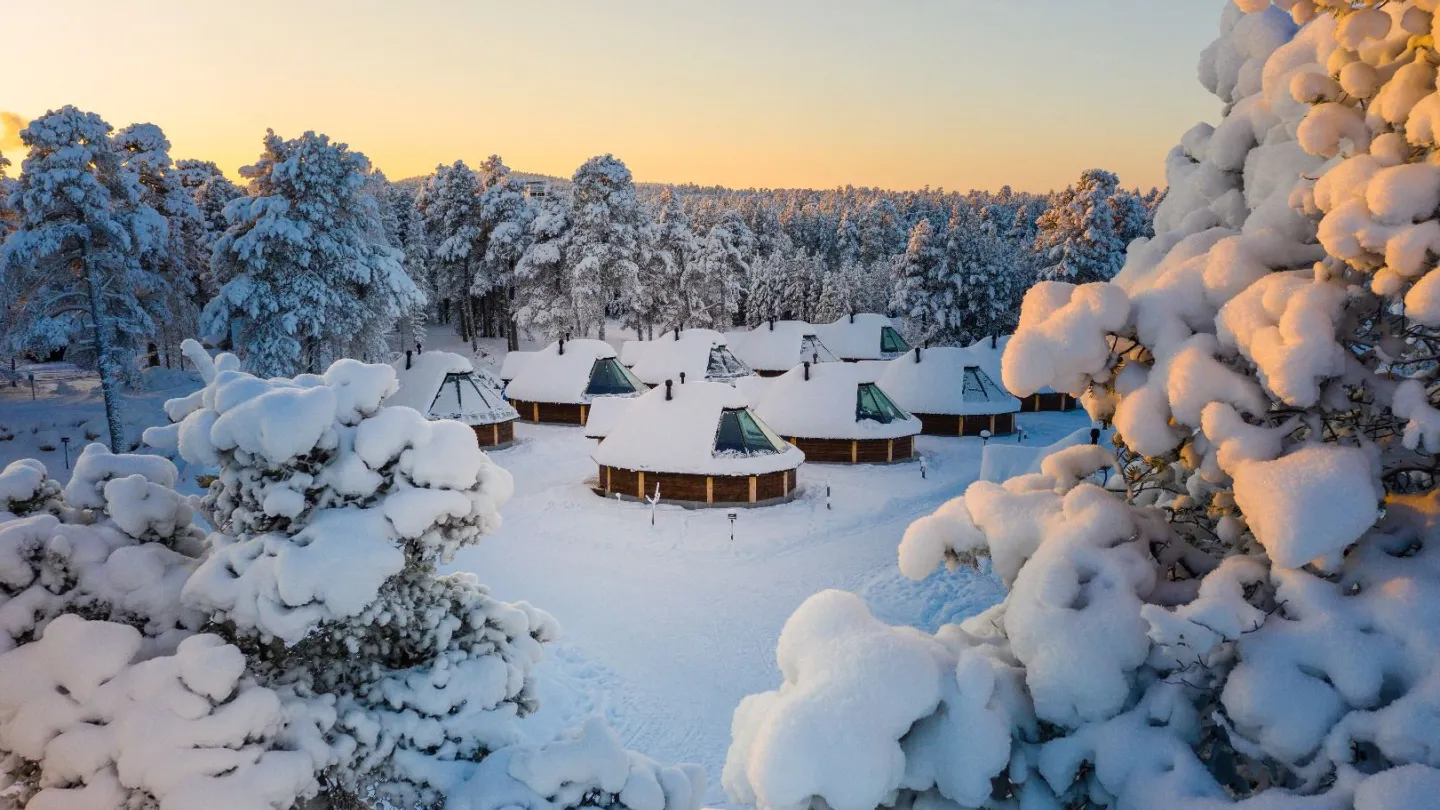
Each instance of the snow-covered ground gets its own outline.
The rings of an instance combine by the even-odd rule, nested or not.
[[[517,445],[492,456],[515,475],[517,493],[504,509],[502,530],[457,557],[454,568],[475,572],[502,599],[528,601],[556,615],[564,631],[541,668],[543,708],[528,721],[538,739],[598,711],[614,725],[628,746],[665,762],[700,762],[710,775],[707,805],[726,805],[718,776],[729,743],[731,714],[742,697],[774,688],[780,681],[774,649],[785,620],[810,594],[831,587],[861,593],[881,620],[928,629],[977,612],[1001,598],[1000,582],[983,574],[940,574],[917,584],[900,575],[895,552],[906,525],[962,491],[980,472],[981,440],[920,437],[916,447],[926,458],[926,479],[919,464],[854,467],[806,465],[800,471],[801,495],[794,503],[736,512],[733,541],[727,511],[658,507],[653,528],[648,505],[602,500],[585,483],[597,473],[589,455],[595,444],[577,428],[521,425]],[[19,457],[40,457],[60,480],[67,480],[61,447],[46,451],[47,436],[70,436],[72,458],[86,442],[84,423],[104,417],[94,378],[66,365],[45,365],[19,371],[36,371],[38,398],[31,400],[28,385],[0,390],[0,438],[0,467]],[[162,402],[198,388],[198,378],[186,372],[151,371],[145,391],[127,396],[126,419],[133,437],[146,425],[163,423]],[[1023,414],[1026,444],[1047,445],[1088,423],[1078,414]],[[482,366],[498,367],[504,343],[486,340],[478,358],[445,331],[436,330],[425,347],[461,351]],[[196,492],[193,477],[182,470],[182,487]]]
[[[999,581],[979,574],[940,574],[918,584],[901,576],[895,550],[907,524],[957,494],[979,474],[981,440],[921,437],[916,446],[927,457],[928,477],[921,479],[920,464],[850,467],[808,464],[800,469],[802,497],[789,504],[736,512],[732,542],[727,511],[657,507],[653,529],[647,504],[605,502],[585,486],[597,473],[589,454],[594,445],[573,427],[520,425],[517,445],[493,457],[515,475],[517,493],[505,508],[503,529],[457,559],[455,567],[475,572],[500,598],[529,601],[555,614],[565,632],[542,667],[544,709],[535,717],[538,732],[547,732],[593,710],[603,713],[630,747],[664,761],[689,761],[704,764],[710,776],[709,805],[725,804],[718,777],[729,742],[731,713],[742,697],[778,686],[775,646],[786,618],[810,595],[825,588],[840,588],[860,593],[884,621],[927,628],[976,613],[1002,597]],[[1089,423],[1084,414],[1025,414],[1026,443],[1047,444]]]

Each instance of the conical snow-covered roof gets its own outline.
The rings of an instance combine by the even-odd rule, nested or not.
[[[840,358],[826,346],[813,325],[799,321],[766,322],[747,332],[728,333],[726,337],[731,351],[742,361],[755,371],[776,372],[788,371],[807,359],[813,362],[837,362]]]
[[[409,407],[432,419],[453,419],[469,425],[487,425],[515,419],[518,415],[501,394],[490,385],[474,368],[470,360],[458,354],[439,351],[429,351],[401,359],[392,364],[398,381],[398,390],[384,401],[384,405]]]
[[[517,401],[566,404],[585,404],[597,397],[612,396],[636,396],[648,388],[620,364],[613,347],[603,341],[587,339],[557,341],[529,355],[521,364],[515,377],[507,384],[506,397]]]
[[[858,313],[853,315],[845,316],[832,323],[816,326],[816,333],[828,348],[843,360],[852,361],[893,359],[911,348],[901,335],[889,317],[873,313]]]
[[[671,385],[669,399],[664,385],[654,388],[628,405],[591,456],[601,466],[650,472],[729,476],[759,475],[793,469],[803,463],[805,454],[779,437],[749,410],[744,395],[732,386],[718,382],[697,381]]]
[[[630,355],[635,361],[631,368],[638,378],[649,385],[660,385],[668,378],[678,382],[682,373],[690,380],[731,380],[753,374],[752,370],[730,351],[723,335],[717,331],[706,329],[681,330],[678,340],[674,332],[669,332],[654,341],[639,342],[634,348],[629,342],[622,349],[631,349]]]
[[[915,349],[902,356],[888,362],[877,384],[901,407],[913,414],[958,415],[975,415],[1019,412],[1020,401],[1007,391],[988,373],[975,353],[960,347],[937,347],[926,349]]]
[[[782,436],[813,439],[890,439],[920,434],[922,427],[921,422],[898,406],[877,383],[886,364],[879,362],[813,364],[808,370],[802,365],[770,381],[755,410],[756,414]]]

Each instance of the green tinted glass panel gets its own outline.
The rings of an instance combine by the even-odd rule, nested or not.
[[[906,352],[911,348],[899,333],[893,328],[889,326],[883,326],[881,333],[881,352],[887,354],[900,354]]]
[[[627,369],[614,358],[602,358],[595,362],[585,394],[590,396],[623,395],[636,393],[644,389],[643,384]]]
[[[726,409],[722,413],[716,435],[715,454],[755,455],[779,452],[779,440],[759,423],[746,409]]]
[[[875,385],[871,383],[866,383],[858,386],[857,395],[857,421],[867,419],[887,424],[893,421],[906,418],[905,414]]]

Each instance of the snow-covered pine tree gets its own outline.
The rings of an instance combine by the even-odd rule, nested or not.
[[[797,248],[787,259],[787,271],[777,310],[790,320],[815,321],[816,305],[821,295],[824,275],[824,258],[818,253],[805,252],[802,248]]]
[[[169,155],[170,143],[160,128],[154,124],[142,123],[128,126],[115,133],[113,140],[123,159],[125,167],[137,176],[142,190],[142,201],[165,219],[166,231],[153,250],[140,257],[148,271],[160,280],[161,286],[146,304],[157,327],[151,363],[178,364],[179,343],[186,337],[197,333],[200,313],[215,293],[215,286],[210,280],[210,258],[206,223],[200,210]]]
[[[1041,255],[1040,279],[1076,283],[1110,280],[1123,266],[1127,244],[1117,209],[1118,178],[1108,171],[1092,169],[1083,172],[1078,183],[1059,193],[1052,205],[1037,221],[1037,250]]]
[[[481,178],[485,187],[479,198],[479,218],[484,248],[472,282],[471,293],[483,298],[482,334],[489,336],[503,332],[507,338],[511,350],[518,349],[518,339],[515,334],[512,304],[515,282],[515,269],[530,242],[530,226],[535,216],[535,210],[529,203],[519,185],[510,182],[510,171],[497,156],[492,155],[481,167]]]
[[[858,261],[860,257],[860,231],[859,226],[847,211],[841,214],[832,239],[829,243],[826,267],[826,272],[833,272],[849,263]]]
[[[698,244],[680,200],[671,187],[661,191],[655,220],[647,232],[645,256],[641,266],[638,284],[647,306],[641,317],[648,329],[652,331],[655,325],[671,329],[680,328],[683,320],[684,296],[682,282],[688,266],[694,259],[698,249]]]
[[[12,164],[9,159],[0,152],[0,244],[17,227],[19,217],[11,198],[16,189],[16,181],[9,177],[8,171]]]
[[[206,284],[205,294],[213,297],[215,290],[210,274],[209,264],[213,253],[213,245],[228,226],[223,210],[231,201],[245,195],[245,191],[228,179],[214,162],[189,159],[183,159],[176,162],[176,172],[182,185],[194,200],[204,224],[205,235],[201,249],[205,266],[203,272]]]
[[[423,200],[424,226],[427,239],[430,274],[436,299],[438,320],[445,323],[453,320],[461,340],[473,342],[480,337],[472,292],[484,250],[484,229],[481,219],[479,178],[462,160],[450,165],[439,165],[427,183]]]
[[[571,250],[572,232],[567,203],[556,195],[543,200],[530,229],[531,241],[515,269],[515,316],[517,324],[526,331],[547,340],[573,336],[580,333],[575,309],[567,256]]]
[[[641,231],[645,223],[636,195],[632,175],[623,162],[610,154],[593,157],[578,168],[573,177],[573,198],[570,215],[570,236],[564,259],[578,332],[587,335],[593,328],[603,340],[608,312],[613,304],[625,312],[631,308],[641,256]]]
[[[749,283],[749,267],[741,251],[744,237],[731,228],[736,223],[727,219],[713,226],[699,245],[694,261],[687,264],[682,273],[680,286],[682,304],[676,314],[678,324],[688,327],[710,328],[723,331],[731,328],[740,309],[742,286]]]
[[[937,341],[948,345],[968,346],[982,338],[1009,333],[1007,311],[1011,302],[1007,283],[1013,269],[1006,264],[1006,252],[991,223],[982,211],[963,205],[959,220],[952,220],[953,227],[946,242],[947,261],[956,291],[955,303],[959,306],[947,335],[937,337]]]
[[[900,316],[902,326],[911,342],[917,345],[925,344],[938,325],[938,318],[934,309],[939,290],[938,283],[948,275],[944,242],[935,232],[930,220],[926,218],[919,221],[911,230],[906,250],[894,263],[894,291],[890,307]]]
[[[795,258],[789,251],[779,249],[757,259],[752,267],[751,281],[746,310],[746,325],[753,328],[771,320],[786,318],[784,306],[785,290],[788,279],[788,272]]]
[[[8,319],[5,341],[11,351],[62,348],[78,340],[87,344],[99,373],[112,449],[125,450],[120,387],[136,373],[136,349],[158,330],[145,303],[159,295],[164,283],[140,261],[165,237],[165,223],[145,202],[136,173],[127,169],[111,137],[111,127],[97,115],[68,106],[36,118],[20,135],[29,150],[13,199],[19,215],[18,226],[0,250],[0,284],[18,307]]]
[[[898,211],[892,200],[881,198],[870,203],[862,216],[858,236],[858,261],[865,266],[873,266],[878,262],[888,261],[906,249],[906,234]]]
[[[211,268],[221,291],[205,309],[201,321],[206,333],[230,339],[249,367],[264,377],[322,370],[337,358],[381,359],[389,353],[386,340],[401,315],[424,300],[400,264],[401,254],[374,238],[383,231],[374,198],[366,192],[371,166],[365,156],[312,131],[289,141],[269,130],[259,162],[240,170],[249,181],[249,194],[225,207],[228,228],[215,245]]]
[[[855,311],[855,301],[859,277],[859,264],[853,260],[825,273],[821,281],[820,295],[815,304],[813,318],[819,323],[831,322]]]
[[[257,684],[242,652],[214,635],[200,633],[206,614],[182,604],[181,591],[204,550],[204,532],[193,525],[190,499],[175,492],[177,469],[164,457],[111,454],[102,444],[92,444],[78,457],[70,483],[63,490],[38,460],[14,461],[0,475],[0,715],[0,807],[11,808],[288,807],[316,788],[315,774],[327,765],[325,749],[306,744],[317,735],[314,723],[334,709],[312,716],[285,686],[275,691]]]
[[[207,554],[183,586],[186,603],[202,609],[217,632],[246,652],[247,668],[261,684],[291,694],[307,716],[322,719],[305,739],[307,751],[323,753],[322,797],[329,807],[367,806],[381,801],[395,807],[430,808],[469,796],[526,796],[542,791],[564,808],[588,801],[629,808],[605,766],[614,757],[680,790],[661,802],[667,810],[694,810],[703,791],[703,776],[694,769],[668,769],[622,751],[611,733],[591,755],[568,761],[577,770],[564,781],[593,785],[564,800],[545,788],[541,770],[493,772],[483,766],[491,755],[509,762],[522,739],[515,720],[538,708],[531,671],[557,630],[553,618],[525,603],[500,603],[470,574],[438,575],[437,568],[500,524],[498,511],[512,493],[512,478],[477,447],[472,429],[458,422],[430,421],[412,409],[380,406],[396,386],[393,368],[341,359],[319,377],[262,380],[233,369],[234,359],[222,356],[207,370],[203,349],[186,345],[208,381],[204,392],[166,405],[176,424],[147,432],[147,441],[220,473],[201,505],[213,531],[206,541]],[[522,748],[535,765],[562,753]],[[282,435],[268,428],[282,414],[288,429]]]
[[[1002,482],[983,481],[909,528],[900,546],[900,570],[915,579],[980,559],[1009,589],[1002,604],[931,634],[885,626],[855,596],[832,591],[811,598],[780,635],[781,689],[745,699],[737,711],[724,782],[733,799],[763,809],[880,807],[1393,810],[1434,806],[1440,791],[1440,755],[1433,718],[1440,715],[1440,548],[1435,348],[1440,339],[1440,209],[1440,102],[1430,48],[1435,2],[1283,3],[1290,16],[1265,0],[1244,0],[1225,9],[1221,38],[1201,57],[1201,81],[1226,104],[1223,121],[1189,131],[1167,161],[1170,192],[1156,214],[1157,236],[1132,244],[1124,270],[1109,283],[1040,283],[1030,291],[1003,360],[1004,383],[1019,396],[1047,386],[1082,396],[1092,416],[1114,424],[1114,450],[1085,442],[1036,459],[1037,472]]]

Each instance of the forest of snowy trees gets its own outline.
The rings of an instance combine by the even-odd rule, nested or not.
[[[151,123],[116,129],[95,114],[68,106],[36,118],[21,134],[28,151],[15,178],[0,156],[0,343],[10,357],[64,358],[99,371],[118,448],[119,388],[136,383],[142,366],[177,364],[179,342],[193,334],[236,353],[257,375],[320,372],[340,357],[382,361],[396,345],[420,342],[427,322],[452,325],[464,341],[504,337],[514,349],[520,337],[603,336],[613,319],[643,335],[677,327],[727,328],[781,318],[823,322],[862,310],[897,315],[916,344],[959,345],[1013,329],[1021,296],[1036,280],[1104,280],[1117,273],[1130,240],[1148,235],[1161,194],[1126,191],[1109,171],[1087,170],[1076,185],[1051,195],[999,191],[759,190],[637,185],[624,162],[609,154],[587,160],[569,181],[522,181],[495,155],[473,168],[458,160],[425,177],[391,182],[360,153],[313,131],[292,139],[268,132],[257,162],[240,170],[245,186],[232,183],[213,162],[172,159],[166,135]]]

